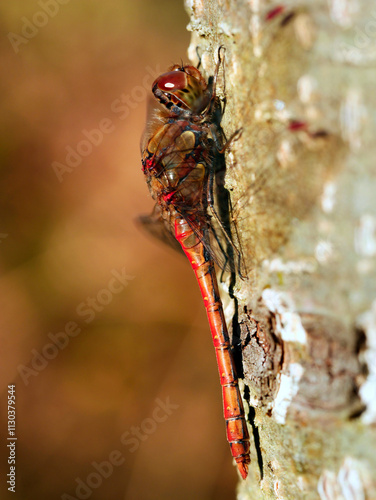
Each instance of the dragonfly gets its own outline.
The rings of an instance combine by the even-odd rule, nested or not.
[[[223,107],[216,93],[218,75],[224,56],[224,47],[218,49],[218,59],[213,76],[206,81],[197,67],[177,63],[153,82],[152,91],[160,107],[148,123],[142,139],[142,170],[155,205],[152,215],[140,217],[141,222],[150,233],[184,252],[194,272],[200,288],[208,319],[216,355],[223,397],[223,404],[227,435],[232,454],[242,478],[247,478],[250,459],[250,442],[232,349],[219,292],[215,264],[225,270],[228,266],[230,252],[240,262],[240,253],[233,241],[229,228],[216,206],[216,178],[219,169],[218,165],[223,164],[225,151],[238,132],[227,142],[220,125]]]

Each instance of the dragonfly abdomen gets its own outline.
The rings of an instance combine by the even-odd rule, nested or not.
[[[213,262],[208,256],[203,245],[190,227],[188,222],[182,218],[175,218],[175,236],[189,260],[194,271],[203,297],[215,349],[223,395],[224,417],[226,422],[227,438],[230,445],[232,454],[237,464],[241,476],[245,479],[248,473],[248,465],[250,461],[249,451],[250,447],[249,438],[242,401],[238,385],[238,381],[221,300],[219,294],[218,286]]]

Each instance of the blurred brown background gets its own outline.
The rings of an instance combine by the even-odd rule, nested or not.
[[[192,271],[182,257],[148,238],[134,223],[139,214],[151,212],[152,204],[141,170],[139,144],[145,121],[147,97],[152,80],[176,61],[185,60],[189,39],[183,1],[77,0],[21,1],[1,3],[1,76],[0,85],[1,113],[0,155],[1,161],[0,251],[1,279],[1,458],[3,498],[10,497],[31,500],[82,498],[114,500],[179,499],[233,499],[236,477],[225,436],[220,387],[208,325]],[[4,476],[8,471],[6,400],[7,384],[16,384],[17,426],[16,495],[6,492]],[[123,284],[113,277],[125,275]],[[50,346],[53,339],[60,347]]]

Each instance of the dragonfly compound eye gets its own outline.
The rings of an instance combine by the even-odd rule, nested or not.
[[[153,92],[156,98],[169,109],[174,105],[180,108],[196,112],[201,111],[205,91],[207,87],[205,82],[202,78],[198,79],[197,76],[191,69],[198,73],[196,69],[187,65],[186,67],[177,67],[172,71],[163,74],[156,79],[153,85]]]

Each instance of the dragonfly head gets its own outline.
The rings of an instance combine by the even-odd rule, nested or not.
[[[180,65],[174,65],[169,72],[163,74],[158,77],[153,84],[152,90],[156,98],[168,109],[179,114],[183,110],[198,114],[202,112],[208,104],[210,99],[208,95],[208,87],[206,82],[199,71],[195,67],[188,65],[184,66]]]

